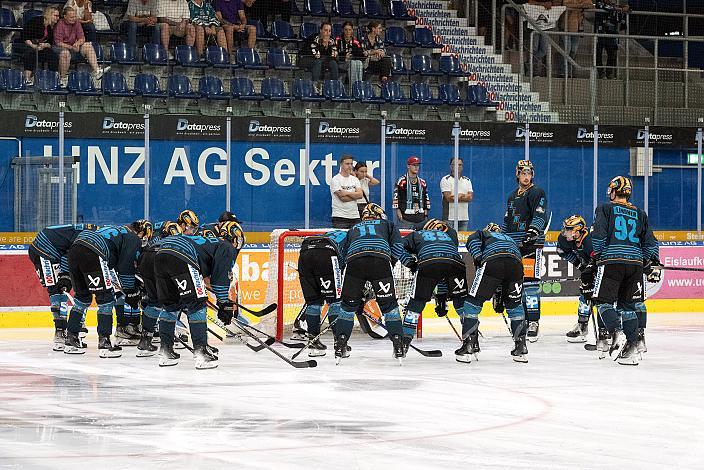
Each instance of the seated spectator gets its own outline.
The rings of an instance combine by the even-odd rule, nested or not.
[[[368,73],[378,75],[381,82],[384,83],[388,81],[391,71],[391,59],[386,54],[383,36],[383,28],[381,22],[375,20],[370,22],[367,28],[367,33],[361,42],[369,60],[367,68]]]
[[[243,5],[242,0],[215,0],[215,6],[216,16],[222,25],[225,32],[228,52],[232,53],[236,48],[234,44],[234,33],[237,32],[242,37],[246,37],[247,41],[247,48],[254,48],[256,45],[256,27],[247,24],[247,19]]]
[[[334,80],[339,79],[339,71],[337,59],[338,56],[335,41],[331,35],[332,27],[330,22],[323,22],[320,27],[320,32],[304,43],[302,54],[312,56],[310,67],[313,82],[319,82],[327,71],[328,78]]]
[[[157,18],[159,15],[157,4],[157,0],[129,0],[125,15],[124,20],[121,26],[122,30],[127,30],[128,39],[127,46],[133,49],[137,47],[137,37],[138,31],[141,36],[150,37],[150,42],[158,44],[161,38],[161,24],[159,24]]]
[[[77,17],[83,29],[86,42],[97,42],[97,37],[96,28],[93,19],[93,10],[92,3],[88,0],[68,0],[65,5],[65,7],[71,7],[75,9]]]
[[[356,81],[361,81],[363,78],[364,65],[366,61],[366,54],[361,44],[354,36],[354,28],[352,22],[346,21],[343,25],[343,36],[336,38],[336,44],[339,60],[347,70],[350,86]]]
[[[34,81],[33,74],[38,65],[47,66],[50,70],[57,71],[61,60],[65,74],[68,69],[70,62],[70,53],[66,50],[62,50],[60,58],[52,48],[53,40],[53,31],[55,26],[59,20],[59,12],[57,7],[53,6],[48,6],[44,10],[42,15],[31,18],[24,26],[22,33],[22,39],[25,45],[24,62],[24,69],[25,81],[28,86],[33,85]]]
[[[70,55],[70,60],[76,62],[85,59],[91,67],[93,80],[96,81],[101,79],[103,74],[109,67],[102,69],[98,66],[95,50],[90,42],[86,42],[80,22],[78,20],[75,9],[71,7],[66,7],[63,11],[63,18],[59,20],[54,30],[54,51],[60,58],[66,49]],[[62,86],[66,86],[68,79],[67,75],[68,71],[68,66],[64,69],[59,68],[60,78]]]
[[[190,22],[190,11],[188,5],[187,0],[159,0],[158,7],[158,23],[160,24],[161,42],[164,47],[168,50],[171,35],[181,38],[185,38],[185,43],[190,46],[194,46],[195,42],[195,28]]]
[[[209,42],[214,39],[220,47],[226,48],[227,44],[224,32],[216,16],[216,12],[212,5],[204,0],[190,0],[189,6],[191,22],[195,27],[195,32],[196,36],[195,43],[198,53],[202,55],[204,51],[206,42]]]

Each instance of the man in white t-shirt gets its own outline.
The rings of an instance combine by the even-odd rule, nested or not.
[[[339,173],[332,178],[330,187],[332,202],[332,224],[334,228],[341,228],[346,229],[350,228],[355,224],[360,221],[357,205],[357,201],[363,198],[363,194],[359,180],[354,172],[354,165],[353,156],[344,153],[339,160]]]
[[[443,197],[442,204],[443,220],[449,222],[454,228],[454,221],[458,220],[458,231],[468,231],[468,215],[469,203],[473,198],[473,187],[470,179],[462,175],[463,167],[463,162],[462,158],[458,158],[458,172],[459,176],[458,185],[458,205],[457,214],[455,214],[454,193],[454,187],[455,181],[454,176],[454,158],[450,159],[450,173],[442,178],[440,182],[440,187]]]

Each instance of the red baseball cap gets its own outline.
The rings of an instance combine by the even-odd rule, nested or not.
[[[407,165],[419,165],[421,164],[421,160],[419,157],[415,156],[412,156],[407,159]]]

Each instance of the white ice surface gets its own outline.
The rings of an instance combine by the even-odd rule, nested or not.
[[[583,344],[568,344],[562,335],[573,324],[574,317],[545,317],[539,342],[529,345],[529,364],[518,364],[509,359],[510,340],[502,322],[495,318],[483,319],[480,361],[469,364],[455,363],[453,352],[458,345],[444,320],[427,323],[428,337],[414,344],[425,349],[441,348],[445,356],[436,360],[410,352],[402,368],[391,357],[391,344],[356,334],[351,338],[352,356],[336,367],[331,352],[313,369],[294,369],[266,351],[254,353],[240,344],[216,344],[221,350],[218,370],[194,371],[192,358],[186,352],[177,367],[158,368],[156,358],[135,358],[133,348],[126,348],[121,359],[98,359],[94,334],[89,335],[89,350],[84,356],[70,356],[50,351],[50,330],[0,330],[0,468],[132,469],[136,468],[331,469],[584,468],[689,468],[704,469],[704,366],[704,314],[651,315],[647,337],[649,350],[639,367],[620,366],[583,349]],[[288,356],[294,351],[277,345],[277,349]]]

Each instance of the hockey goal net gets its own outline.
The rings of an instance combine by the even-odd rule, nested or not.
[[[305,304],[300,286],[297,269],[299,253],[301,244],[305,237],[323,234],[334,229],[287,230],[279,229],[273,231],[270,238],[269,279],[266,298],[266,304],[277,303],[276,316],[272,315],[262,321],[263,325],[270,334],[275,335],[277,339],[281,340],[292,333],[294,321],[301,311]],[[396,292],[402,314],[410,295],[414,275],[398,261],[393,268]],[[377,303],[372,299],[366,303],[365,310],[371,317],[380,320],[381,316]],[[422,336],[422,320],[419,319],[417,335]],[[373,322],[369,321],[372,327],[374,328]],[[383,328],[378,331],[383,333]]]

